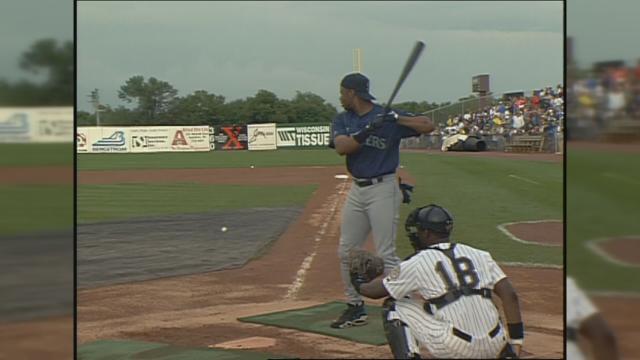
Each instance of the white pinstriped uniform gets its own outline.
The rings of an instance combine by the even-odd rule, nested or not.
[[[445,279],[442,274],[444,270],[456,287],[461,286],[450,258],[438,250],[430,249],[421,251],[409,259],[404,261],[383,280],[383,284],[391,296],[396,300],[395,315],[408,326],[412,335],[421,347],[425,348],[434,356],[440,358],[496,358],[507,342],[503,325],[494,337],[488,336],[499,322],[499,312],[491,300],[478,295],[464,296],[438,310],[432,305],[433,316],[423,309],[424,299],[432,299],[443,295],[448,292]],[[469,270],[466,264],[460,267],[467,272],[464,277],[468,284],[472,282],[474,270],[478,281],[474,288],[488,288],[492,290],[495,284],[506,276],[488,252],[476,249],[463,244],[456,244],[454,251],[456,260],[462,257],[470,259],[473,269]],[[473,337],[469,343],[453,334],[453,327]],[[447,250],[452,243],[440,243],[432,246]]]
[[[584,320],[599,312],[597,309],[582,290],[577,286],[573,278],[567,276],[566,287],[566,300],[567,304],[566,309],[566,324],[567,328],[579,329],[581,324]],[[576,342],[568,339],[567,342],[567,360],[582,360],[586,358],[585,356],[578,346]]]

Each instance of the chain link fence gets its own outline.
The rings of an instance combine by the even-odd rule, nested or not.
[[[433,120],[436,125],[442,127],[446,126],[446,122],[449,117],[453,117],[457,115],[462,115],[468,112],[480,112],[483,108],[494,105],[495,99],[490,95],[481,97],[476,97],[469,99],[428,111],[422,114]]]

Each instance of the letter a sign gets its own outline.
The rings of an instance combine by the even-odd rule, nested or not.
[[[188,146],[188,144],[182,130],[177,130],[174,137],[172,144],[172,146]]]

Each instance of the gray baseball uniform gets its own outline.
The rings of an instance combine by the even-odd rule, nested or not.
[[[396,254],[396,232],[399,219],[399,208],[402,201],[402,193],[399,188],[395,173],[399,165],[399,148],[401,139],[420,135],[417,131],[394,122],[386,122],[366,139],[360,150],[346,156],[346,167],[354,179],[342,212],[341,236],[338,254],[341,260],[341,272],[347,298],[350,303],[354,304],[362,301],[362,297],[356,292],[349,280],[348,254],[350,250],[362,247],[370,231],[373,233],[373,240],[377,254],[384,259],[387,271],[393,268],[401,261]],[[362,117],[352,111],[346,111],[338,115],[333,124],[333,138],[339,135],[350,135],[362,129],[378,115],[385,113],[382,106],[375,104],[373,109]],[[410,114],[397,112],[402,115]]]

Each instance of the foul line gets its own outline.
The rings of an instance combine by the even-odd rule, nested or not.
[[[507,176],[514,178],[527,182],[538,185],[540,185],[540,183],[526,178],[511,174]]]
[[[618,266],[636,268],[640,267],[640,264],[635,264],[620,260],[613,257],[599,246],[602,243],[616,239],[630,239],[628,238],[636,239],[640,237],[637,235],[628,235],[626,236],[616,236],[615,238],[611,237],[593,239],[586,242],[585,246],[595,254],[601,257],[606,261]]]
[[[634,291],[617,291],[597,290],[587,291],[590,296],[603,297],[625,298],[634,299],[640,298],[640,292]]]
[[[296,279],[294,281],[289,287],[284,299],[294,299],[302,286],[307,272],[310,268],[313,260],[317,253],[320,242],[324,236],[328,226],[335,214],[340,203],[341,196],[345,191],[348,182],[345,180],[342,184],[335,201],[331,206],[331,211],[326,221],[322,225],[320,229],[315,236],[314,241],[315,242],[312,253],[304,259],[296,275]]]
[[[516,262],[500,262],[501,265],[516,267],[523,267],[540,268],[561,269],[565,268],[564,267],[563,265],[547,264],[541,263],[536,263]]]
[[[558,247],[563,245],[561,244],[549,244],[527,241],[519,238],[507,230],[506,227],[512,225],[525,223],[529,224],[533,223],[554,222],[562,222],[561,220],[553,219],[548,219],[544,220],[521,221],[505,223],[498,225],[497,228],[512,240],[525,244],[530,245],[535,245],[551,247]]]

